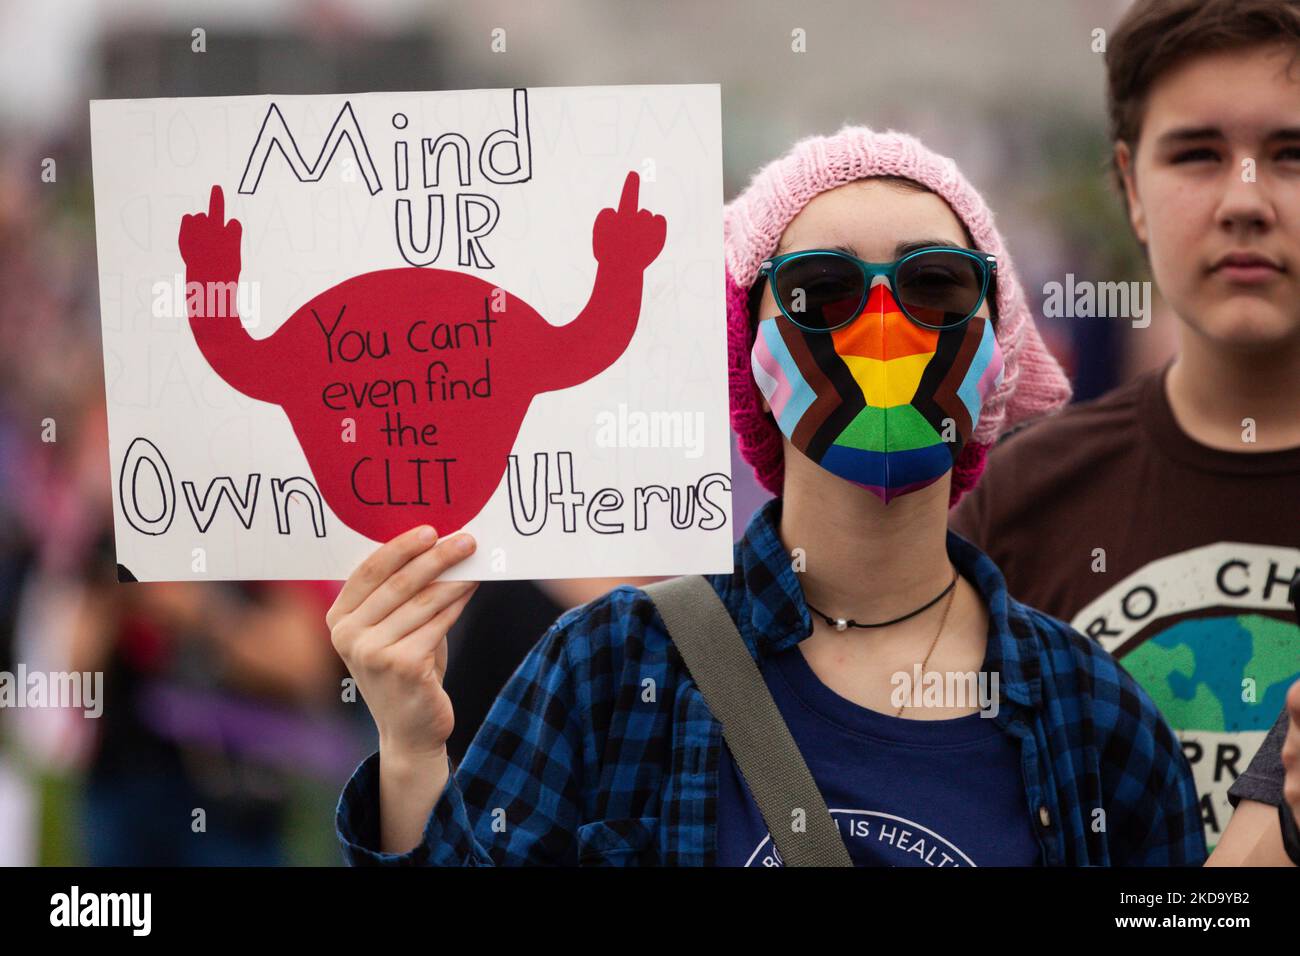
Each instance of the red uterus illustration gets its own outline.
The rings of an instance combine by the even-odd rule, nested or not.
[[[401,267],[359,274],[315,295],[266,338],[253,338],[236,315],[235,295],[189,294],[187,310],[194,339],[212,369],[237,392],[284,408],[324,500],[344,524],[374,541],[384,541],[420,523],[432,524],[443,535],[456,531],[478,514],[501,481],[525,415],[535,394],[576,386],[599,374],[624,353],[638,325],[645,269],[660,254],[666,239],[666,218],[638,208],[639,176],[628,172],[617,208],[600,209],[593,224],[592,248],[598,266],[589,300],[575,319],[553,326],[523,300],[475,275],[431,267]],[[182,217],[178,243],[186,268],[187,290],[234,289],[241,273],[241,223],[225,219],[222,189],[213,185],[208,212]]]

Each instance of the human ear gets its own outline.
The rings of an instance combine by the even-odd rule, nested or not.
[[[1114,149],[1115,161],[1123,187],[1130,223],[1138,242],[1145,246],[1148,241],[1144,210],[1137,191],[1134,163],[1135,158],[1128,142],[1116,142]]]

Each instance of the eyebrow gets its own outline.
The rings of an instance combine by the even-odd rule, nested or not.
[[[1221,128],[1214,126],[1203,126],[1199,127],[1183,127],[1170,130],[1158,137],[1157,145],[1173,145],[1190,141],[1223,140],[1227,138]],[[1265,141],[1288,141],[1300,140],[1300,127],[1283,127],[1270,132],[1264,137]]]
[[[1206,127],[1181,127],[1167,131],[1159,136],[1157,140],[1158,144],[1172,144],[1210,139],[1216,139],[1221,140],[1227,138],[1219,127],[1208,126]]]
[[[961,246],[961,243],[955,243],[951,240],[943,238],[920,238],[909,240],[899,241],[894,248],[894,257],[899,258],[910,252],[925,248]],[[826,248],[834,251],[838,251],[859,258],[863,258],[852,245],[838,244]],[[783,254],[783,242],[777,248],[773,254],[774,257]]]

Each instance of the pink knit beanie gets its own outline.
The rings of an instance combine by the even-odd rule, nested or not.
[[[1001,434],[1024,421],[1059,408],[1069,400],[1071,389],[1063,370],[1047,350],[1033,322],[1015,269],[983,198],[959,172],[954,162],[927,149],[915,137],[893,131],[878,133],[866,127],[845,125],[832,136],[811,136],[796,142],[787,154],[759,169],[745,190],[724,208],[724,230],[731,420],[741,454],[754,469],[760,485],[779,496],[783,486],[783,438],[772,416],[762,410],[761,397],[750,366],[754,336],[749,313],[749,293],[762,261],[774,252],[787,225],[816,194],[867,176],[896,176],[916,181],[944,199],[968,229],[978,249],[998,256],[996,336],[1005,362],[1002,382],[985,400],[975,432],[958,457],[953,474],[950,507],[979,480],[988,450]]]

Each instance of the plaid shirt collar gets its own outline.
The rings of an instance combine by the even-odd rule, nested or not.
[[[740,630],[755,658],[771,655],[796,645],[812,634],[813,621],[791,558],[778,534],[783,501],[778,497],[767,501],[754,513],[741,540],[735,545],[735,575],[748,601],[748,614],[737,618],[748,623]],[[984,671],[999,674],[1000,692],[1007,700],[1037,710],[1042,704],[1040,665],[1030,629],[1023,625],[1024,608],[1010,598],[1003,575],[992,560],[970,542],[949,529],[947,536],[947,552],[957,570],[979,591],[988,609],[990,624]]]

